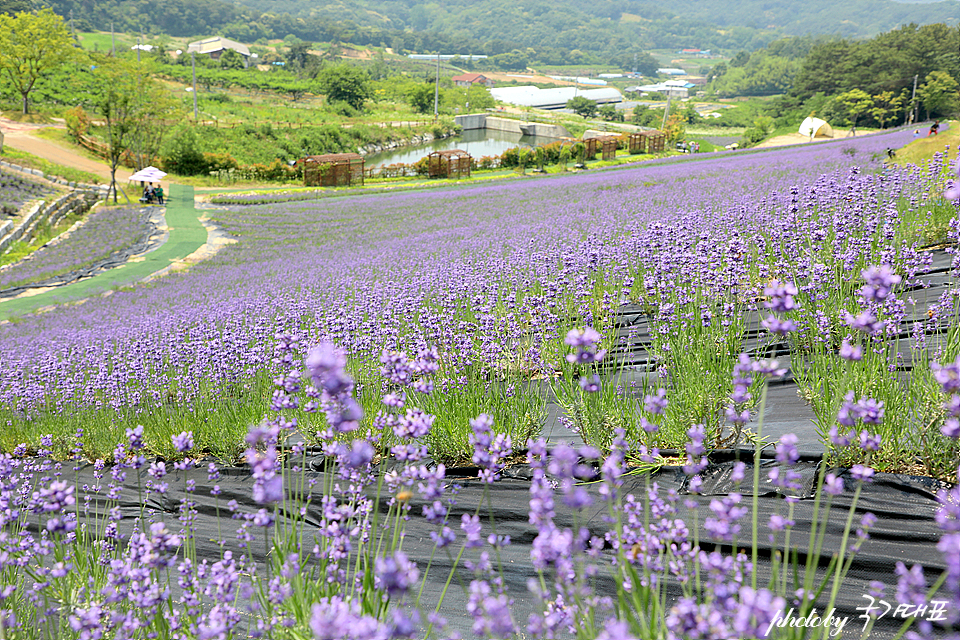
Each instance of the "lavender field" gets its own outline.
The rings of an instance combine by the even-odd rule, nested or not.
[[[0,576],[0,638],[384,639],[437,637],[618,639],[868,637],[876,624],[887,638],[945,636],[960,623],[960,491],[929,477],[907,480],[891,500],[892,470],[955,480],[960,456],[960,341],[952,248],[957,231],[957,165],[943,153],[923,167],[884,167],[879,159],[912,138],[904,131],[846,141],[486,185],[224,208],[213,217],[238,240],[209,260],[145,285],[0,325]],[[827,464],[801,458],[794,435],[766,436],[762,419],[771,381],[790,375],[816,420]],[[902,627],[873,613],[853,622],[861,595],[914,607]],[[541,439],[547,405],[560,406],[570,437],[560,442]],[[711,454],[744,444],[748,452],[721,464]],[[816,630],[788,622],[821,611]]]
[[[15,294],[31,286],[56,284],[62,281],[68,282],[88,273],[91,269],[120,257],[136,246],[144,245],[152,229],[149,223],[149,212],[143,209],[111,208],[103,207],[92,213],[82,225],[63,240],[41,248],[27,259],[0,270],[0,296]]]
[[[368,411],[363,430],[372,428],[383,378],[379,371],[384,350],[437,349],[446,390],[474,410],[485,389],[501,393],[502,428],[528,434],[535,429],[544,393],[518,393],[534,378],[550,378],[569,365],[562,359],[563,337],[573,326],[591,325],[614,347],[610,313],[626,302],[641,307],[655,324],[650,349],[661,377],[650,384],[668,389],[674,398],[657,445],[682,445],[689,423],[705,423],[714,441],[722,429],[733,367],[744,345],[744,319],[758,304],[771,281],[792,282],[803,289],[789,315],[796,327],[788,342],[816,362],[834,362],[840,341],[862,335],[845,323],[845,313],[863,313],[857,294],[862,269],[886,264],[911,283],[923,273],[930,255],[918,248],[946,235],[954,207],[943,199],[926,200],[942,183],[940,168],[880,169],[882,150],[909,141],[909,133],[901,132],[852,141],[555,178],[435,191],[234,208],[216,214],[219,222],[240,241],[190,271],[141,288],[0,327],[3,365],[0,394],[10,428],[2,434],[7,448],[49,431],[66,439],[82,423],[100,455],[116,445],[120,426],[147,425],[150,446],[169,455],[168,434],[193,427],[201,445],[226,458],[237,454],[247,424],[258,421],[271,393],[277,335],[292,335],[304,346],[326,338],[346,349],[361,386],[359,401]],[[887,320],[883,335],[896,335],[908,311],[903,305],[878,312]],[[829,385],[819,389],[824,416],[837,412],[843,394]],[[440,440],[460,439],[441,453],[452,458],[466,454],[466,434],[462,426]],[[455,412],[436,418],[452,431],[463,416]],[[709,363],[707,376],[683,373]],[[933,329],[938,315],[924,319]]]

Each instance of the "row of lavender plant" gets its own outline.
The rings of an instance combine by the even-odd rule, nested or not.
[[[11,173],[5,170],[0,170],[0,202],[4,207],[4,213],[14,214],[20,207],[29,202],[54,193],[54,189],[36,182],[18,174]]]
[[[51,459],[52,438],[41,437],[39,457],[28,457],[26,444],[0,458],[0,635],[12,638],[194,638],[206,640],[252,637],[340,640],[462,637],[445,619],[448,588],[462,588],[472,633],[477,638],[572,638],[595,640],[666,638],[804,638],[818,606],[814,634],[836,638],[850,621],[832,610],[854,558],[868,542],[875,517],[867,512],[855,523],[859,495],[875,470],[862,464],[852,468],[852,496],[840,545],[825,571],[817,567],[833,500],[845,491],[843,478],[820,467],[805,562],[799,559],[794,510],[800,490],[795,437],[783,436],[776,447],[777,466],[768,477],[787,497],[766,524],[758,521],[759,450],[752,466],[737,462],[731,473],[736,484],[753,475],[752,507],[739,492],[711,501],[701,532],[697,511],[705,449],[702,424],[690,428],[684,472],[689,478],[687,497],[662,490],[648,477],[639,496],[624,491],[630,445],[618,430],[605,457],[594,447],[549,446],[541,439],[526,443],[531,474],[528,521],[536,530],[529,553],[533,571],[526,594],[506,591],[499,554],[512,543],[484,513],[494,485],[515,445],[508,436],[493,434],[494,418],[483,414],[470,421],[470,445],[485,497],[471,513],[459,506],[443,465],[424,464],[432,417],[397,400],[406,391],[428,396],[440,366],[431,347],[412,357],[398,351],[384,353],[383,371],[397,386],[383,394],[376,416],[398,440],[392,452],[403,464],[388,470],[377,458],[378,435],[352,439],[363,417],[343,351],[326,342],[308,350],[289,337],[276,348],[285,373],[276,380],[274,413],[247,434],[245,455],[253,480],[250,494],[223,504],[226,532],[218,521],[212,556],[199,552],[197,475],[206,475],[205,491],[220,498],[220,471],[215,464],[199,465],[193,433],[174,434],[170,444],[183,456],[173,467],[144,458],[143,428],[128,429],[109,459],[95,462],[92,483],[71,484],[69,466]],[[948,569],[930,585],[920,566],[896,566],[896,600],[918,611],[934,600],[941,624],[960,624],[960,488],[942,492],[937,520],[944,533],[939,545]],[[599,332],[574,328],[564,338],[572,360],[584,369],[582,391],[596,393],[589,370],[604,358]],[[327,463],[324,474],[306,474],[306,449],[290,413],[297,407],[324,418],[318,437]],[[175,505],[176,520],[143,508],[132,523],[124,522],[121,495],[132,483],[134,475],[138,492]],[[739,358],[733,381],[741,399],[754,382],[784,373],[776,361]],[[430,559],[418,565],[403,544],[409,521],[422,518],[433,526]],[[954,410],[960,400],[960,362],[934,367],[937,380]],[[768,576],[758,572],[758,537],[768,535],[776,550]],[[928,637],[935,630],[928,617],[908,618],[895,638],[914,626],[913,637]],[[670,395],[658,394],[644,400],[657,424],[670,404]],[[879,439],[867,429],[878,421],[862,417],[861,448],[870,455]],[[606,532],[591,531],[583,525],[598,509],[606,513]],[[537,603],[526,620],[513,615],[514,598]],[[430,573],[436,555],[447,557],[448,575]],[[436,601],[423,597],[426,582],[444,585]],[[75,465],[81,461],[84,433],[76,433],[73,448]],[[868,636],[878,615],[865,613],[862,634]],[[774,305],[789,306],[789,291],[772,295]],[[560,511],[572,514],[571,527],[558,521]],[[884,584],[871,584],[873,597],[883,597]],[[583,482],[598,479],[592,492]],[[237,499],[256,506],[245,511]]]
[[[0,292],[48,281],[69,273],[81,271],[122,253],[131,247],[144,242],[150,233],[149,212],[139,209],[101,207],[89,215],[88,219],[63,240],[35,252],[26,259],[0,270]]]
[[[804,289],[782,321],[798,325],[792,341],[807,363],[829,362],[851,328],[845,317],[862,313],[845,294],[856,290],[862,269],[883,264],[911,283],[925,271],[925,232],[945,227],[954,206],[926,196],[942,188],[943,159],[928,168],[852,170],[851,163],[910,139],[901,132],[854,141],[703,161],[634,168],[538,181],[430,192],[356,197],[324,203],[245,208],[221,213],[219,221],[241,240],[202,265],[149,287],[4,326],[0,391],[8,426],[0,436],[7,448],[49,432],[64,452],[78,423],[84,424],[91,455],[113,449],[118,425],[145,424],[150,450],[172,456],[169,436],[192,428],[202,449],[235,457],[246,425],[257,422],[277,371],[270,349],[281,334],[297,333],[309,340],[332,339],[346,348],[360,386],[359,401],[369,416],[386,381],[379,372],[383,350],[416,350],[427,343],[439,353],[441,399],[432,410],[448,433],[430,445],[444,458],[467,457],[464,405],[474,414],[506,406],[497,427],[521,440],[537,431],[547,393],[530,381],[570,375],[561,340],[571,326],[590,325],[612,341],[611,313],[626,301],[643,306],[655,320],[653,349],[664,387],[674,394],[664,430],[652,439],[637,427],[641,413],[636,402],[608,392],[596,410],[580,411],[575,396],[566,401],[572,415],[589,413],[602,421],[619,412],[633,445],[680,446],[690,424],[705,423],[710,447],[718,441],[748,313],[760,309],[771,278]],[[842,402],[833,392],[815,406],[825,426]],[[820,352],[805,346],[828,334]],[[890,433],[891,451],[907,442]],[[369,417],[360,428],[382,431]],[[944,414],[937,408],[931,441]],[[583,434],[605,432],[587,424]],[[781,338],[770,330],[765,345]]]

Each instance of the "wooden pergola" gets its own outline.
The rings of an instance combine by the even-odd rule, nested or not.
[[[356,183],[362,185],[364,178],[364,157],[355,153],[341,153],[309,156],[302,159],[305,186],[348,186]]]
[[[666,138],[666,134],[657,130],[637,132],[629,134],[629,153],[652,153],[664,151]]]
[[[598,139],[601,146],[601,160],[611,160],[615,158],[619,142],[619,136],[603,136]]]
[[[597,151],[598,143],[597,145],[598,138],[587,138],[583,140],[583,144],[585,145],[584,160],[591,160],[595,159]]]
[[[472,159],[471,155],[465,151],[457,149],[434,151],[428,155],[428,174],[430,178],[454,178],[470,177],[471,173]]]

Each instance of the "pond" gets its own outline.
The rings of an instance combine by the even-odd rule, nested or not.
[[[464,130],[461,135],[414,146],[409,146],[365,155],[365,165],[367,169],[399,163],[410,164],[415,163],[433,150],[461,149],[468,152],[475,158],[498,155],[511,148],[519,146],[534,147],[552,142],[557,139],[540,136],[530,136],[488,129]]]

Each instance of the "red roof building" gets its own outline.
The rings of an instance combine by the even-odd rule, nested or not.
[[[473,85],[478,84],[485,86],[488,88],[492,88],[494,84],[493,80],[486,77],[481,74],[474,73],[462,74],[464,75],[454,76],[452,79],[455,85],[459,87],[469,87]]]

